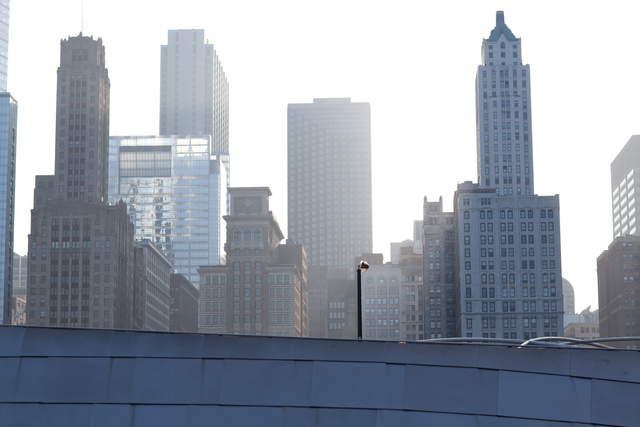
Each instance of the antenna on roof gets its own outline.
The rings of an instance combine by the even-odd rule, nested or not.
[[[83,28],[84,10],[84,0],[81,0],[81,35],[83,32]]]

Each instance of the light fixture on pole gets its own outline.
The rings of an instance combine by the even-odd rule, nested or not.
[[[361,273],[367,271],[370,266],[366,261],[362,260],[358,263],[357,270],[357,324],[358,327],[357,331],[358,339],[362,339],[362,294],[361,277]]]

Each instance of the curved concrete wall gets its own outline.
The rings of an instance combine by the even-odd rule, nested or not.
[[[378,342],[270,337],[260,337],[21,327],[0,327],[0,424],[10,426],[250,426],[254,425],[275,426],[339,425],[352,426],[578,426],[591,425],[628,426],[640,424],[640,352],[619,350],[514,348],[486,345]]]

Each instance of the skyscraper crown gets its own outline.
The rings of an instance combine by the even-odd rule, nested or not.
[[[497,41],[500,37],[500,35],[504,35],[508,41],[514,41],[518,40],[507,26],[504,20],[504,11],[496,11],[496,26],[491,32],[489,37],[486,41]]]

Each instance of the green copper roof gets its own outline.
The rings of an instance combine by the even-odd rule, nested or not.
[[[504,11],[496,11],[496,26],[491,32],[489,37],[486,41],[497,41],[500,37],[500,35],[504,35],[508,41],[514,41],[518,40],[507,26],[504,21]]]

